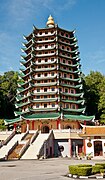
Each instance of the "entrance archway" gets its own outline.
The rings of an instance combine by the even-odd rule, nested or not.
[[[41,129],[41,133],[49,133],[49,127],[47,126],[43,126]]]
[[[103,155],[102,142],[103,141],[94,141],[94,156],[102,156]]]
[[[71,126],[70,125],[66,125],[65,128],[66,129],[71,129]]]

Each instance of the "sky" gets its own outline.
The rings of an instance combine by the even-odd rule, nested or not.
[[[80,52],[81,66],[82,72],[86,75],[90,73],[90,71],[96,71],[100,72],[105,76],[105,0],[0,0],[0,73],[1,75],[5,72],[13,70],[14,71],[19,71],[20,65],[21,56],[23,53],[21,52],[22,44],[25,40],[23,39],[23,35],[29,35],[33,29],[33,25],[38,28],[42,28],[46,27],[46,23],[48,18],[50,14],[52,15],[56,24],[61,28],[69,30],[77,30],[75,35],[78,40],[79,52]]]

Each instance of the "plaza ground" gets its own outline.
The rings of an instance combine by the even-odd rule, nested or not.
[[[51,158],[53,159],[37,160],[27,160],[9,161],[1,161],[0,164],[0,180],[68,180],[70,179],[64,176],[68,173],[68,166],[72,164],[94,164],[97,162],[105,162],[105,159],[86,160],[77,160],[66,158]]]

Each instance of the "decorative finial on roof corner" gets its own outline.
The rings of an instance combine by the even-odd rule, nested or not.
[[[46,24],[48,27],[54,27],[55,24],[54,21],[53,17],[50,15]]]

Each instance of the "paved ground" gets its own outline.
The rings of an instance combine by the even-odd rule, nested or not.
[[[68,178],[64,176],[68,173],[68,165],[73,164],[82,164],[84,163],[91,164],[89,163],[94,164],[97,162],[105,162],[105,160],[84,160],[71,160],[67,158],[53,158],[55,159],[38,160],[29,160],[11,161],[1,161],[0,164],[0,180],[71,180]]]

